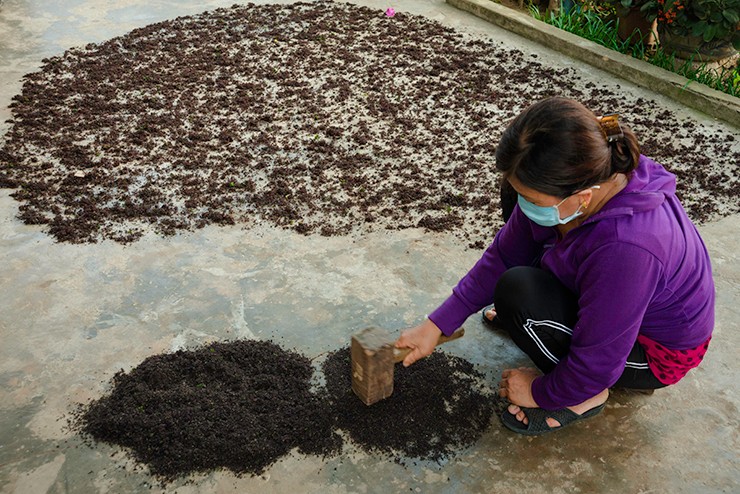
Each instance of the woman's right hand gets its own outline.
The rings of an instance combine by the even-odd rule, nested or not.
[[[407,367],[420,359],[429,355],[432,353],[442,333],[440,329],[430,320],[426,319],[422,324],[402,332],[400,337],[395,343],[396,348],[411,348],[412,350],[403,361],[403,365]]]

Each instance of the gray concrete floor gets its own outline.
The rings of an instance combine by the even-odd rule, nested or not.
[[[0,189],[0,491],[4,493],[40,493],[149,492],[150,477],[109,446],[86,447],[65,428],[65,418],[74,405],[102,395],[116,370],[133,368],[149,355],[210,341],[238,338],[270,339],[313,357],[346,345],[352,332],[372,323],[398,330],[419,321],[440,302],[478,256],[452,237],[419,231],[381,232],[355,238],[305,237],[263,226],[250,230],[212,227],[166,239],[149,236],[129,247],[106,242],[95,245],[56,244],[38,228],[24,225],[15,219],[18,204]],[[602,416],[558,433],[532,439],[510,434],[495,419],[481,440],[442,466],[420,462],[408,469],[347,446],[340,457],[328,460],[294,455],[282,459],[259,478],[237,478],[225,471],[194,477],[189,484],[176,483],[167,490],[185,493],[258,492],[516,492],[703,493],[740,491],[737,376],[740,341],[740,267],[737,250],[740,215],[700,227],[713,258],[718,296],[716,333],[704,364],[678,384],[648,397],[615,392]],[[10,98],[20,91],[22,74],[36,70],[42,58],[63,52],[68,47],[101,41],[149,23],[235,3],[231,0],[190,1],[6,0],[0,4],[0,120],[8,119]],[[598,80],[603,74],[492,26],[439,1],[358,1],[384,10],[388,6],[426,16],[475,35],[491,37],[528,52],[544,53],[555,66],[578,66],[586,77]],[[489,377],[492,388],[502,369],[527,363],[510,342],[483,329],[475,316],[470,318],[465,339],[447,345],[446,350],[475,362]],[[640,92],[677,111],[683,111],[670,101],[625,83],[624,91]],[[698,113],[686,111],[693,119],[707,119]]]

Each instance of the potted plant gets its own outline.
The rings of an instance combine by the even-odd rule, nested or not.
[[[740,47],[740,0],[650,0],[642,7],[649,10],[648,18],[657,19],[661,46],[668,52],[673,52],[678,58],[688,58],[695,57],[700,61],[714,61],[730,57],[736,54]]]
[[[607,2],[613,6],[619,19],[618,30],[619,37],[624,41],[629,40],[632,45],[640,41],[647,46],[655,44],[655,37],[657,25],[655,18],[647,19],[648,10],[645,6],[649,0],[607,0]]]

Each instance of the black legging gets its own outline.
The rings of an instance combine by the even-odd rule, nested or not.
[[[551,372],[559,360],[567,354],[570,346],[572,330],[576,323],[578,310],[577,297],[560,282],[554,275],[539,268],[522,266],[509,269],[500,278],[495,289],[494,300],[498,320],[500,325],[507,330],[515,344],[527,354],[541,371],[545,373]],[[656,389],[666,386],[657,379],[648,366],[645,351],[639,343],[635,342],[621,376],[614,386],[637,389]]]

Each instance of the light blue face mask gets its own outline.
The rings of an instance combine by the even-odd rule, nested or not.
[[[565,218],[560,218],[559,207],[567,198],[564,199],[556,205],[552,206],[538,206],[526,200],[525,198],[518,194],[518,204],[523,213],[534,222],[540,225],[549,227],[568,223],[584,213],[581,209],[582,205],[572,214]],[[600,188],[600,186],[594,186],[590,188]]]

